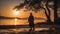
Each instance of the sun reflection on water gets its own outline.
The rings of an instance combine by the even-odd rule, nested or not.
[[[14,19],[14,24],[17,25],[17,18]]]

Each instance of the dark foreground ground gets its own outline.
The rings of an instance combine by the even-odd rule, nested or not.
[[[35,26],[35,31],[28,31],[29,30],[29,27],[26,25],[25,27],[21,26],[20,28],[17,28],[17,26],[16,27],[13,27],[13,26],[12,27],[10,25],[9,28],[6,29],[6,28],[4,29],[2,26],[0,26],[0,34],[60,34],[60,25],[37,25]],[[7,27],[6,25],[5,27]],[[10,27],[11,27],[11,30]],[[13,29],[12,28],[13,27]],[[46,28],[44,29],[44,28]],[[2,27],[2,28],[1,27]],[[3,29],[2,28],[3,28]],[[25,29],[25,30],[24,30]],[[22,30],[22,31],[21,31]]]
[[[60,31],[58,30],[54,31],[56,30],[52,31],[54,30],[49,31],[51,30],[44,30],[42,31],[37,31],[25,32],[27,31],[23,32],[17,32],[19,33],[13,32],[3,32],[1,33],[0,31],[0,34],[60,34]]]

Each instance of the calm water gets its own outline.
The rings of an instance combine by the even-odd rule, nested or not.
[[[21,19],[21,20],[14,18],[16,19],[1,19],[0,21],[0,25],[24,25],[29,24],[27,19],[25,20]],[[34,20],[35,25],[37,22],[45,22],[45,20]]]
[[[0,21],[0,25],[19,25],[28,24],[28,21],[27,20],[23,20],[15,19],[1,19]]]

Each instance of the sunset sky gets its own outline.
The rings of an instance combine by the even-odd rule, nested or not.
[[[20,14],[18,15],[13,14],[15,13],[15,9],[14,11],[13,9],[15,6],[21,4],[19,3],[23,3],[23,0],[0,0],[0,16],[12,17],[16,17],[25,18],[29,17],[30,12],[29,11],[25,12],[24,13],[24,9],[23,9],[18,12]],[[45,15],[44,10],[40,10],[40,12],[34,13],[36,12],[32,12],[33,16],[39,18],[43,18],[47,19]],[[54,17],[53,16],[53,10],[51,8],[52,13],[51,11],[51,19],[53,22]]]
[[[17,5],[18,5],[22,2],[24,1],[21,0],[0,0],[0,15],[5,16],[13,17],[13,16],[12,12],[13,14],[13,8]]]

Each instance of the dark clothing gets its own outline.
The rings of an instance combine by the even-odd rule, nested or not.
[[[33,16],[29,16],[28,22],[29,20],[29,25],[32,29],[34,26],[34,17]]]
[[[31,12],[30,15],[28,19],[30,30],[29,31],[35,30],[34,29],[34,18]]]
[[[34,28],[34,22],[30,22],[32,23],[29,23],[29,27],[32,28]]]

